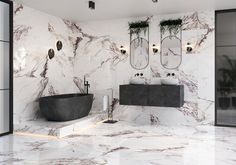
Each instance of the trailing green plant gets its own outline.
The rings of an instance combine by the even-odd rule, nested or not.
[[[230,59],[227,55],[223,55],[224,58],[228,64],[229,67],[227,68],[221,68],[217,70],[220,72],[221,79],[219,81],[218,79],[219,90],[221,93],[221,94],[225,95],[225,93],[228,93],[233,90],[234,92],[236,88],[236,60]]]
[[[171,36],[172,35],[176,35],[179,31],[182,26],[182,19],[171,20],[172,19],[168,20],[163,20],[160,22],[161,32],[163,35],[167,29],[168,30]]]
[[[136,34],[139,39],[141,32],[145,32],[143,33],[146,34],[149,24],[149,21],[147,20],[145,21],[141,21],[131,22],[129,23],[129,27],[130,35],[133,36],[131,35]]]
[[[221,94],[222,96],[226,96],[230,93],[231,89],[232,83],[230,80],[225,77],[225,76],[227,75],[222,76],[225,78],[223,78],[217,81],[218,82],[218,86],[219,86],[218,90]]]

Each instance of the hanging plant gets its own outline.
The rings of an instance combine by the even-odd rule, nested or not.
[[[145,32],[144,33],[146,36],[147,29],[149,25],[149,24],[148,20],[144,21],[140,21],[134,22],[129,23],[129,27],[130,35],[133,36],[131,35],[136,34],[139,39],[141,32]]]
[[[179,31],[179,30],[182,26],[182,19],[178,19],[174,20],[164,20],[160,22],[161,32],[163,35],[167,29],[168,30],[171,36],[172,35],[176,35]]]

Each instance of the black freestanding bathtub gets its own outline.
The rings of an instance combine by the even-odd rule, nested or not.
[[[64,95],[58,95],[43,97],[40,98],[39,101],[40,110],[43,115],[47,120],[52,121],[68,121],[78,119],[83,117],[88,116],[89,113],[91,109],[93,101],[93,94],[66,94]]]

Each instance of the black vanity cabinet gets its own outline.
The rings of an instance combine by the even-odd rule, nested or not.
[[[120,85],[120,104],[127,105],[140,105],[147,106],[148,104],[148,86],[144,85]]]
[[[182,107],[184,103],[184,86],[182,85],[120,85],[120,104],[123,105],[130,105],[149,106],[170,107]]]

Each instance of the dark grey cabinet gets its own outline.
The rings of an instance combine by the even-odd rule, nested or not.
[[[184,86],[182,85],[120,85],[120,104],[123,105],[130,105],[149,106],[170,107],[182,107],[184,103]]]
[[[165,97],[165,92],[164,94],[165,88],[164,90],[163,86],[159,85],[151,85],[147,87],[149,88],[148,93],[149,91],[148,97],[147,99],[149,104],[147,105],[154,106],[164,106],[165,102],[166,102],[165,99],[161,99]]]
[[[121,85],[120,88],[120,103],[123,103],[125,105],[144,105],[144,106],[148,105],[148,99],[147,101],[148,93],[148,86],[140,85]]]

